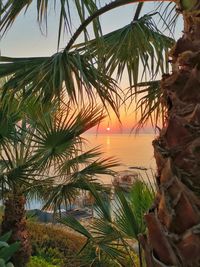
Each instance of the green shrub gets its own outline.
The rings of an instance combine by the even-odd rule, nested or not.
[[[53,265],[49,263],[45,260],[42,258],[41,257],[33,256],[28,264],[27,267],[61,267],[57,265]]]
[[[20,244],[18,242],[12,243],[14,244],[9,244],[7,243],[9,240],[11,236],[11,232],[8,232],[0,237],[0,267],[14,267],[12,263],[10,261],[11,258],[14,254],[19,248]]]
[[[65,258],[64,254],[60,252],[57,248],[53,248],[49,247],[51,248],[39,248],[37,253],[38,255],[39,256],[44,259],[48,262],[52,264],[58,265],[61,266],[65,266],[64,258]]]
[[[50,225],[32,222],[29,221],[27,225],[29,230],[30,238],[32,246],[32,255],[35,256],[41,257],[51,264],[56,264],[62,267],[75,267],[80,265],[78,259],[77,254],[82,247],[84,243],[85,239],[63,228],[55,226],[50,224]]]
[[[74,234],[66,229],[49,224],[49,225],[40,223],[28,222],[28,227],[31,239],[33,255],[31,263],[26,267],[49,267],[53,266],[66,267],[73,267],[82,266],[86,267],[90,266],[101,267],[115,267],[119,266],[118,264],[104,255],[101,256],[100,261],[97,255],[96,259],[91,266],[91,259],[96,253],[92,247],[89,247],[80,254],[82,255],[77,255],[77,254],[85,243],[86,240],[80,235]],[[35,263],[36,259],[38,260],[43,260],[42,263]],[[127,266],[133,266],[126,261]],[[49,265],[42,265],[44,263]]]

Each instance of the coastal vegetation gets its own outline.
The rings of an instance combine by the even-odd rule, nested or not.
[[[74,233],[68,229],[54,225],[50,224],[43,224],[38,222],[34,222],[28,221],[27,226],[30,237],[32,248],[32,254],[33,256],[31,260],[30,266],[39,262],[45,261],[49,264],[59,266],[59,267],[66,266],[72,267],[75,266],[80,266],[81,258],[78,254],[82,247],[84,243],[84,238]]]
[[[81,234],[86,238],[85,244],[83,250],[87,249],[89,245],[94,248],[95,254],[88,256],[88,267],[92,263],[102,258],[102,255],[105,255],[112,260],[123,266],[136,266],[137,261],[139,266],[143,266],[143,256],[142,249],[139,242],[139,236],[145,233],[146,227],[144,220],[144,214],[151,208],[155,195],[155,188],[141,180],[136,180],[129,193],[123,191],[117,187],[114,200],[110,199],[109,195],[99,193],[93,188],[89,188],[94,198],[96,216],[90,224],[86,227],[73,217],[69,216],[59,221],[62,223],[70,227]],[[136,260],[137,256],[138,260]]]
[[[104,266],[114,264],[117,257],[120,266],[128,266],[121,261],[127,249],[126,239],[131,237],[139,242],[139,251],[142,247],[147,267],[159,266],[199,267],[200,257],[200,237],[199,233],[200,215],[199,183],[200,150],[199,131],[200,125],[199,114],[199,90],[200,42],[199,25],[200,5],[198,0],[170,0],[165,5],[156,0],[157,8],[147,15],[142,13],[146,0],[122,0],[106,1],[80,0],[72,1],[67,0],[57,1],[37,0],[34,6],[32,0],[6,0],[0,2],[0,29],[3,36],[21,13],[28,10],[32,7],[36,7],[37,18],[40,28],[48,28],[48,17],[52,10],[59,11],[57,50],[52,56],[23,58],[0,56],[0,77],[1,81],[0,98],[0,193],[5,206],[2,224],[2,233],[12,230],[10,242],[20,241],[20,247],[11,260],[16,267],[24,267],[30,259],[31,251],[25,216],[25,204],[27,198],[38,197],[44,199],[45,207],[51,207],[55,212],[60,209],[60,205],[69,201],[76,195],[79,189],[90,190],[97,202],[98,217],[92,225],[93,229],[88,230],[72,218],[68,217],[67,223],[87,238],[86,246],[91,244],[89,256],[93,254],[93,266]],[[96,149],[83,153],[82,146],[83,141],[81,134],[99,123],[103,113],[111,108],[120,120],[119,108],[124,101],[119,86],[122,76],[128,77],[129,89],[124,98],[137,101],[136,110],[140,116],[138,127],[142,127],[149,119],[155,128],[161,122],[159,137],[153,141],[154,153],[157,165],[157,192],[154,203],[149,209],[149,203],[142,212],[146,212],[143,218],[140,212],[140,228],[130,203],[122,193],[118,192],[119,216],[115,222],[108,209],[95,189],[101,189],[94,177],[97,174],[112,173],[111,168],[117,164],[114,160],[95,159],[101,155]],[[137,3],[132,21],[120,29],[104,34],[99,17],[115,8]],[[183,35],[176,43],[171,36],[178,15],[182,15],[184,23]],[[45,264],[49,261],[37,254],[29,264]],[[65,49],[60,49],[61,38],[67,33],[69,38]],[[79,19],[80,26],[73,33],[73,19]],[[112,242],[117,240],[122,248],[120,252]],[[139,253],[139,265],[143,266],[143,257]],[[97,102],[101,103],[103,107],[97,108]],[[80,35],[84,37],[83,42],[78,39]],[[111,264],[108,254],[114,260]],[[76,9],[76,17],[71,11]],[[146,200],[142,199],[141,207]],[[133,259],[130,252],[129,260]],[[82,170],[79,165],[85,165]]]
[[[9,96],[5,96],[1,108],[1,118],[0,122],[3,130],[1,133],[1,151],[0,155],[1,165],[1,198],[4,202],[4,212],[1,229],[3,234],[12,230],[12,241],[20,241],[20,248],[15,254],[13,261],[16,267],[25,265],[28,261],[31,254],[31,247],[26,226],[25,207],[28,199],[39,198],[43,200],[44,208],[52,208],[56,214],[59,210],[62,203],[66,206],[76,198],[80,190],[87,190],[88,184],[92,183],[97,187],[101,187],[95,176],[99,174],[112,174],[113,172],[110,168],[118,164],[112,159],[105,159],[101,158],[101,153],[98,148],[91,149],[83,152],[81,148],[84,144],[84,140],[80,135],[97,124],[103,118],[102,112],[98,108],[92,109],[89,107],[78,112],[74,112],[67,106],[56,108],[56,103],[48,108],[38,103],[37,107],[31,102],[23,102],[16,110],[13,101],[18,106],[18,99],[13,99],[10,103]]]

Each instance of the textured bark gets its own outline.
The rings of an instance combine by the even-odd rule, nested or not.
[[[6,201],[5,202],[5,210],[3,219],[2,224],[2,232],[5,233],[11,230],[12,231],[11,242],[18,241],[20,242],[20,248],[18,252],[13,256],[12,262],[13,262],[15,267],[22,267],[26,266],[26,265],[29,260],[31,253],[31,248],[26,227],[25,208],[25,199],[23,196],[15,195],[10,195]]]
[[[158,171],[157,181],[158,187],[158,191],[154,207],[155,208],[145,215],[148,231],[148,235],[139,237],[145,251],[147,266],[152,267],[171,266],[200,267],[200,5],[198,2],[191,11],[183,12],[184,20],[184,32],[183,37],[179,39],[171,54],[173,65],[173,73],[170,75],[164,75],[162,81],[162,87],[165,102],[168,107],[168,115],[166,121],[166,125],[161,132],[159,137],[153,142]]]

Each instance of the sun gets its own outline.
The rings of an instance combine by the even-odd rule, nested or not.
[[[110,127],[107,127],[106,130],[109,131],[110,131]]]

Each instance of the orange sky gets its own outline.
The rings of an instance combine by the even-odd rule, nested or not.
[[[37,23],[36,6],[34,5],[25,15],[21,14],[6,35],[1,39],[1,53],[5,56],[23,57],[30,56],[48,56],[54,54],[57,50],[57,38],[59,17],[57,13],[49,17],[48,24],[48,35],[41,34],[41,30]],[[125,107],[121,108],[120,112],[122,125],[121,126],[113,111],[110,112],[110,118],[105,119],[99,128],[99,133],[108,133],[106,130],[109,124],[110,129],[109,133],[130,133],[131,130],[136,123],[136,120],[134,110],[134,104],[132,104],[130,109],[125,113]],[[112,11],[100,17],[101,21],[104,34],[129,24],[132,19],[136,5],[132,4]],[[66,33],[61,41],[61,48],[66,46],[69,37]],[[154,8],[154,3],[150,3],[145,6],[143,14],[144,13],[148,12]],[[121,88],[128,88],[127,79],[127,75],[124,75]],[[80,24],[75,16],[73,28],[75,29]],[[181,33],[182,26],[178,22],[176,36],[178,36],[177,32]],[[144,128],[147,132],[152,128],[148,125]],[[96,128],[89,131],[92,132],[96,132]]]
[[[134,111],[135,109],[135,104],[133,103],[131,107],[127,110],[126,110],[124,106],[120,109],[120,116],[121,124],[114,111],[110,110],[108,115],[99,126],[92,129],[87,132],[94,133],[105,133],[109,134],[124,133],[131,133],[131,131],[136,124],[140,118],[138,114],[137,118],[136,115]],[[144,133],[152,133],[153,131],[150,123],[147,123],[147,124],[142,131]]]

